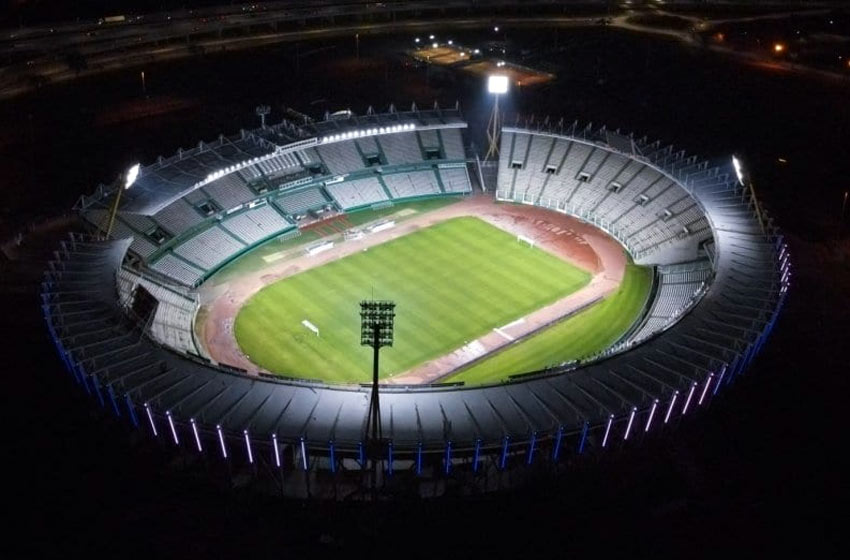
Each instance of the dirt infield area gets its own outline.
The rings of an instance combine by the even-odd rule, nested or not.
[[[342,241],[341,236],[333,248],[312,256],[298,250],[287,259],[270,263],[261,269],[221,283],[212,282],[199,288],[202,306],[196,326],[197,339],[212,360],[244,369],[250,373],[265,372],[242,353],[233,333],[233,325],[238,311],[249,298],[264,287],[285,278],[452,218],[467,216],[475,216],[507,232],[533,239],[536,246],[592,274],[592,280],[586,287],[524,317],[496,329],[452,352],[397,375],[385,382],[396,384],[419,384],[435,382],[468,363],[532,333],[588,304],[613,292],[622,280],[627,258],[617,242],[595,227],[563,214],[531,206],[495,202],[491,195],[477,195],[448,206],[420,214],[408,214],[393,228],[355,240]],[[393,214],[381,219],[394,219]]]

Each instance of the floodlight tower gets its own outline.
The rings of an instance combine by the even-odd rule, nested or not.
[[[732,155],[732,160],[733,166],[739,182],[745,190],[749,189],[756,214],[758,220],[763,233],[765,232],[764,223],[761,210],[756,195],[752,181],[744,172],[742,162],[736,155]]]
[[[484,160],[495,159],[499,156],[499,141],[501,129],[501,114],[499,106],[499,99],[501,95],[507,93],[509,81],[507,76],[503,75],[491,75],[488,79],[488,93],[493,94],[494,98],[493,108],[488,125],[487,134],[489,145],[488,150],[485,156]]]
[[[105,231],[105,238],[108,239],[113,228],[115,219],[123,191],[129,189],[135,182],[138,177],[140,169],[140,163],[135,163],[118,179],[117,184],[116,194],[109,212],[109,219],[107,227]]]
[[[261,128],[265,129],[266,127],[265,121],[266,117],[271,111],[270,106],[266,105],[258,105],[255,109],[256,115],[260,117],[261,123]]]
[[[393,343],[393,333],[395,310],[395,303],[391,301],[365,300],[360,302],[361,330],[361,345],[373,347],[373,369],[372,390],[366,426],[367,450],[376,456],[380,453],[378,449],[382,435],[380,415],[378,378],[379,374],[379,351],[381,347],[387,346],[391,347]]]

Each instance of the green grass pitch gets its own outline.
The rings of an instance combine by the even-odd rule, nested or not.
[[[390,376],[451,351],[484,334],[582,288],[590,281],[590,274],[543,251],[518,242],[514,236],[473,217],[452,219],[285,279],[266,287],[249,299],[237,315],[234,328],[238,344],[253,362],[280,374],[338,382],[368,382],[371,377],[371,349],[360,346],[359,300],[370,298],[396,301],[395,346],[381,350],[381,377]],[[318,337],[300,323],[306,318],[321,330]]]
[[[451,377],[446,381],[463,381],[467,384],[478,384],[502,380],[512,374],[535,371],[551,365],[582,358],[600,352],[615,342],[627,331],[640,315],[651,287],[650,269],[628,264],[620,288],[604,300],[550,327],[534,336],[479,362]]]

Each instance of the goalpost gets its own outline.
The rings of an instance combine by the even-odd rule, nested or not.
[[[532,248],[534,248],[536,244],[534,239],[521,235],[517,235],[517,242],[521,243],[525,243],[527,244]]]
[[[305,319],[301,322],[303,326],[304,326],[309,330],[315,333],[317,335],[315,336],[320,336],[319,328],[309,321]]]

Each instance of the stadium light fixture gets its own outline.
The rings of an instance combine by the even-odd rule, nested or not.
[[[664,425],[668,423],[672,413],[672,411],[679,394],[678,390],[674,391],[674,392],[666,413],[664,421]]]
[[[713,377],[715,376],[713,372],[707,376],[702,392],[698,401],[698,405],[700,406],[702,405],[708,390],[710,384]]]
[[[414,40],[415,43],[419,43],[420,42],[420,38],[418,37],[417,36]]]
[[[436,49],[439,46],[437,42],[433,42],[435,43],[432,43],[432,48]]]
[[[613,414],[610,414],[608,420],[602,443],[602,448],[606,447],[611,427],[613,422],[614,416]]]
[[[552,457],[553,461],[557,461],[559,456],[561,445],[563,433],[563,426],[559,426],[556,437]]]
[[[491,75],[488,79],[488,92],[494,94],[503,94],[507,93],[509,85],[508,77],[504,75]]]
[[[692,382],[690,389],[682,410],[682,415],[685,415],[688,409],[690,403],[694,394],[697,384],[696,382]]]
[[[499,32],[499,27],[497,26],[494,27],[494,32]]]
[[[430,36],[429,34],[429,39],[432,40],[434,40],[435,39],[435,35],[431,34]]]
[[[629,435],[632,427],[635,416],[637,410],[636,407],[632,407],[629,418],[626,430],[624,436],[624,440],[628,440]]]
[[[647,421],[644,432],[648,432],[651,426],[652,421],[658,405],[659,401],[658,399],[655,399],[651,408],[649,416]]]
[[[134,184],[138,177],[140,169],[140,164],[136,163],[129,168],[126,173],[125,178],[125,184],[124,188],[128,189]]]
[[[218,437],[223,458],[227,459],[228,457],[223,434],[221,426],[217,424],[216,428],[218,435]]]
[[[727,366],[725,365],[721,368],[721,372],[715,385],[714,389],[712,393],[714,395],[716,395],[719,390],[720,387],[727,370]]]
[[[305,441],[302,436],[300,439],[300,445],[302,464],[303,470],[306,471],[308,470],[308,463],[306,445]]]
[[[737,157],[733,155],[732,160],[735,171],[738,179],[741,185],[745,184],[744,183],[743,174],[743,170],[741,162]]]
[[[247,429],[243,430],[244,439],[246,446],[247,456],[250,464],[253,464],[253,455],[251,446],[250,441],[250,437]]]
[[[176,430],[174,422],[170,411],[166,411],[166,415],[170,428],[173,438],[175,445],[179,445],[179,441]]]
[[[453,40],[449,40],[447,41],[448,45],[453,45]]]
[[[202,446],[197,426],[195,421],[193,417],[190,422],[194,436],[196,446],[199,452],[202,452]]]
[[[158,434],[152,413],[148,403],[145,403],[144,406],[152,431],[153,435],[157,438]]]
[[[272,443],[274,452],[275,464],[280,469],[281,465],[280,453],[276,433],[272,435]]]

